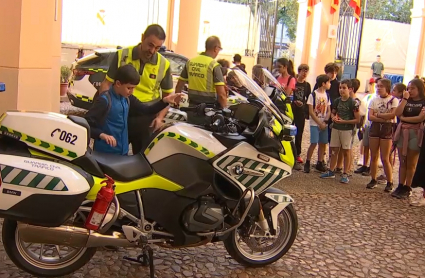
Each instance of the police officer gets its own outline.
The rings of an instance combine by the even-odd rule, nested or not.
[[[113,83],[116,72],[119,67],[126,64],[132,64],[140,74],[140,82],[136,87],[133,94],[142,102],[146,104],[151,105],[161,100],[161,98],[173,92],[173,83],[170,71],[170,64],[168,60],[158,53],[165,40],[166,36],[165,32],[160,25],[154,24],[147,27],[143,34],[141,43],[135,46],[118,50],[111,63],[105,79],[100,88],[100,92],[106,91]],[[143,116],[130,114],[128,121],[128,129],[129,141],[132,145],[132,149],[133,153],[144,151],[150,142],[152,132],[160,128],[169,108],[165,108],[155,116]]]
[[[218,102],[222,109],[227,107],[227,97],[225,89],[225,84],[220,64],[215,59],[222,49],[220,39],[215,36],[210,36],[205,43],[205,51],[198,56],[188,61],[181,74],[176,87],[176,93],[180,93],[182,90],[186,82],[188,82],[188,88],[189,106],[195,106],[202,103],[213,104]],[[205,121],[204,117],[196,117],[194,113],[188,113],[188,122],[195,124],[203,124]]]

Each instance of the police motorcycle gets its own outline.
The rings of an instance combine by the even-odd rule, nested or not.
[[[278,260],[288,252],[297,236],[298,222],[292,197],[273,186],[291,174],[296,155],[293,140],[297,128],[285,124],[276,107],[262,89],[245,75],[238,72],[238,76],[256,99],[224,110],[216,110],[202,105],[184,110],[199,109],[211,117],[209,128],[201,128],[184,123],[167,124],[162,127],[143,154],[124,156],[96,152],[89,149],[90,128],[84,118],[53,113],[9,111],[0,117],[0,164],[1,170],[0,189],[0,217],[4,219],[2,230],[2,240],[6,253],[14,264],[23,270],[38,277],[54,277],[66,275],[78,270],[91,260],[98,247],[111,246],[141,249],[141,255],[136,258],[122,258],[150,267],[150,275],[154,278],[153,252],[152,245],[168,248],[183,248],[200,246],[209,243],[222,242],[233,259],[246,266],[265,266]]]
[[[284,115],[283,117],[287,124],[293,124],[294,117],[291,104],[292,100],[292,96],[286,96],[285,89],[277,80],[275,76],[269,71],[265,68],[262,68],[262,76],[254,76],[255,80],[259,83],[263,80],[265,88],[264,90],[269,97],[276,106]]]
[[[164,122],[166,123],[183,122],[187,122],[187,114],[184,110],[184,107],[188,107],[189,105],[187,91],[181,91],[186,94],[183,96],[178,108],[170,107],[165,117],[164,118]],[[227,107],[228,107],[239,104],[240,103],[246,103],[248,102],[247,98],[243,96],[235,90],[231,90],[233,89],[231,87],[229,90],[229,95],[227,99]]]
[[[264,85],[264,90],[269,97],[278,109],[285,124],[292,124],[294,118],[291,105],[291,98],[286,96],[284,88],[277,80],[267,69],[263,68],[262,71],[261,77],[257,76],[253,76],[254,82]],[[186,95],[180,104],[180,109],[174,108],[170,108],[164,120],[165,123],[171,123],[180,121],[185,122],[187,121],[187,114],[183,111],[182,107],[188,107],[188,98]],[[249,103],[251,98],[255,99],[257,97],[251,94],[249,89],[245,88],[245,96],[241,95],[236,88],[228,87],[229,93],[227,104],[228,107],[242,103]],[[233,69],[234,72],[239,71],[238,69]]]

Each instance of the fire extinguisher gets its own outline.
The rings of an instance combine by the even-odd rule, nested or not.
[[[106,186],[103,186],[98,193],[89,215],[86,220],[85,225],[86,229],[97,231],[100,227],[108,211],[112,201],[115,195],[114,189],[115,187],[113,179],[107,175],[104,177],[108,178],[100,183],[102,184],[106,183]]]

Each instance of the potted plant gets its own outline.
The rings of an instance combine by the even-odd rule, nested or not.
[[[69,67],[64,65],[62,67],[61,65],[60,84],[60,96],[65,96],[67,92],[68,86],[69,81],[68,80],[71,73],[71,71]]]

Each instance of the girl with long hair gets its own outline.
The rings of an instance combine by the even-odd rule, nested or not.
[[[285,92],[284,92],[286,96],[291,96],[295,88],[296,82],[294,68],[293,63],[292,61],[285,58],[281,58],[276,61],[276,66],[279,72],[279,75],[277,79],[279,83],[283,86]]]
[[[424,83],[419,79],[414,79],[409,82],[407,89],[408,90],[403,92],[403,97],[399,105],[395,111],[396,116],[401,119],[394,136],[394,141],[397,145],[400,165],[399,166],[399,184],[396,190],[391,195],[400,199],[409,197],[411,190],[412,182],[417,165],[423,138],[423,132],[425,117],[425,92]]]
[[[371,157],[370,168],[371,181],[367,186],[368,189],[376,188],[377,184],[377,174],[379,153],[387,180],[386,192],[390,192],[393,188],[393,178],[392,167],[390,161],[390,154],[392,145],[393,125],[395,122],[395,111],[399,103],[398,99],[391,95],[391,81],[384,78],[377,81],[377,96],[370,101],[369,108],[368,117],[371,124],[369,132],[369,145]]]
[[[256,64],[252,69],[252,77],[255,82],[262,88],[264,89],[266,86],[266,79],[263,70],[263,66],[259,64]]]

